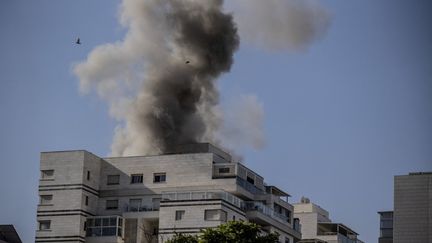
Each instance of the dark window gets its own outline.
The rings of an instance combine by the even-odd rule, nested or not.
[[[219,173],[229,173],[230,172],[230,168],[224,167],[226,168],[219,168]]]
[[[134,184],[143,183],[143,174],[132,174],[131,177],[131,184]]]
[[[286,237],[285,238],[285,243],[290,243],[290,239]]]
[[[252,184],[254,184],[254,179],[248,176],[247,177],[247,182],[248,182]]]
[[[107,185],[117,185],[119,184],[120,176],[121,175],[108,175],[107,178]]]
[[[107,210],[111,210],[118,209],[118,200],[107,200],[106,203],[106,208]]]
[[[41,170],[41,179],[46,180],[53,179],[54,175],[54,170]]]
[[[87,171],[87,180],[90,180],[90,171]]]
[[[183,210],[177,210],[175,213],[175,219],[176,221],[181,220],[182,220],[183,216],[184,218],[185,211]]]
[[[51,205],[52,203],[52,201],[53,195],[41,195],[40,198],[40,204],[43,205]]]
[[[51,228],[51,221],[49,220],[42,220],[44,221],[39,221],[39,230],[50,230]]]
[[[205,210],[205,212],[204,219],[207,221],[221,221],[226,222],[227,220],[227,212],[223,210],[219,209],[208,209],[210,210]]]
[[[154,182],[156,183],[165,182],[166,180],[166,173],[155,173],[154,176]]]
[[[88,206],[89,202],[89,197],[87,196],[85,196],[85,205]]]

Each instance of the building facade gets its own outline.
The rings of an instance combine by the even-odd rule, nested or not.
[[[298,243],[362,243],[362,241],[357,238],[358,234],[353,230],[347,226],[341,223],[334,223],[330,220],[328,211],[313,203],[308,199],[303,197],[300,203],[293,204],[294,208],[294,217],[299,219],[302,235],[302,240]]]
[[[432,172],[421,172],[417,173],[411,173],[408,175],[395,176],[394,181],[394,193],[393,238],[393,243],[408,243],[423,242],[432,243]]]
[[[300,229],[293,217],[294,208],[287,200],[289,195],[275,186],[265,185],[263,177],[241,164],[232,161],[230,155],[209,144],[195,144],[180,147],[171,153],[162,155],[102,158],[83,150],[73,151],[45,152],[41,154],[40,168],[41,174],[39,189],[40,201],[37,212],[38,228],[36,234],[36,242],[83,242],[94,243],[98,242],[111,243],[165,242],[175,233],[198,233],[203,229],[216,226],[231,220],[251,221],[261,225],[264,231],[279,233],[281,242],[290,243],[301,239]]]
[[[377,213],[380,215],[380,235],[378,241],[378,243],[393,243],[393,211],[382,211]]]

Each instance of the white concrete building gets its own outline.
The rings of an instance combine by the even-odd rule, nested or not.
[[[334,223],[330,220],[328,211],[315,204],[310,202],[310,200],[306,198],[302,198],[300,203],[294,203],[294,217],[299,219],[302,233],[302,240],[298,243],[359,243],[363,242],[357,239],[358,234],[353,230],[347,226],[341,223]]]
[[[83,150],[71,151],[42,152],[40,164],[41,176],[39,188],[40,203],[37,212],[38,228],[36,234],[36,242],[119,242],[126,243],[149,242],[164,242],[176,232],[191,233],[198,233],[203,229],[216,226],[230,220],[244,220],[255,222],[263,226],[264,231],[280,233],[280,242],[290,243],[299,241],[301,237],[297,221],[292,218],[294,209],[287,199],[289,195],[276,187],[265,185],[263,177],[241,164],[232,161],[230,155],[209,144],[195,144],[180,147],[168,155],[102,158]]]

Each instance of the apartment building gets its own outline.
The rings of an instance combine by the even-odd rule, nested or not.
[[[300,243],[362,243],[362,241],[357,238],[358,234],[353,230],[347,226],[341,223],[333,223],[329,217],[329,212],[317,205],[313,203],[307,198],[303,197],[299,203],[294,203],[294,217],[299,219],[301,228],[302,236]]]
[[[432,172],[418,172],[405,175],[395,176],[394,181],[394,201],[393,224],[393,243],[419,242],[432,243]]]
[[[263,177],[240,163],[234,162],[229,154],[210,144],[193,144],[180,146],[174,151],[163,155],[101,158],[85,150],[46,152],[41,153],[40,169],[41,173],[39,189],[40,203],[37,210],[38,228],[36,234],[36,242],[64,242],[113,243],[164,242],[175,233],[198,233],[203,229],[217,226],[231,220],[241,220],[254,222],[262,226],[265,232],[279,232],[280,242],[289,243],[300,241],[301,237],[298,221],[293,218],[294,207],[288,202],[288,194],[277,187],[265,184]]]

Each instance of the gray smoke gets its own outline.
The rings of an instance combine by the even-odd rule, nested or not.
[[[229,8],[235,12],[235,20],[238,24],[239,31],[242,40],[246,40],[257,46],[272,50],[305,50],[314,42],[325,34],[330,24],[330,15],[327,10],[322,7],[317,0],[236,0],[228,2]]]
[[[232,138],[233,133],[243,137],[239,140],[247,144],[249,139],[255,148],[263,145],[262,120],[262,108],[255,98],[243,103],[248,108],[234,116],[228,114],[228,118],[234,120],[227,123],[219,105],[219,95],[215,80],[222,74],[229,71],[233,62],[233,55],[239,44],[237,29],[231,14],[224,12],[222,0],[123,0],[120,13],[121,24],[128,30],[124,39],[115,43],[98,46],[89,55],[86,61],[75,65],[74,72],[80,79],[80,91],[87,93],[94,89],[100,97],[109,103],[110,113],[120,123],[116,128],[111,149],[114,156],[136,155],[160,153],[171,150],[177,144],[200,142],[212,142],[218,144],[230,141],[234,144],[237,140]],[[243,14],[238,23],[247,30],[247,19]],[[252,5],[261,6],[264,1],[250,1]],[[303,41],[304,37],[299,37],[300,42],[310,42],[312,37],[308,37]],[[248,135],[247,130],[255,130],[254,134]],[[304,27],[291,24],[288,28]],[[248,3],[237,0],[240,5]],[[270,30],[261,30],[258,25],[257,32]],[[249,126],[238,125],[246,122]],[[247,12],[255,8],[249,6]],[[291,30],[290,34],[298,34]],[[297,21],[295,16],[291,21]],[[231,127],[229,123],[237,125]]]

